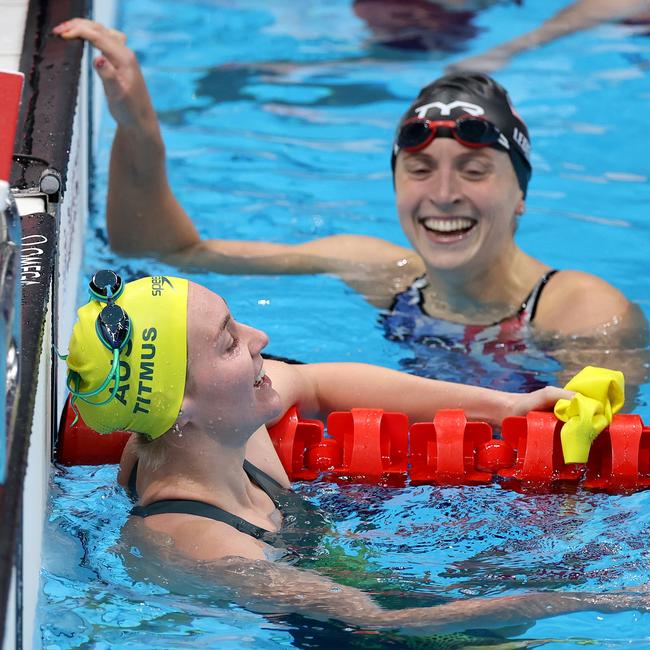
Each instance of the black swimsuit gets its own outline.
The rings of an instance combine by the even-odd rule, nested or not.
[[[283,516],[281,531],[273,532],[254,525],[240,517],[228,512],[217,506],[197,500],[177,499],[155,501],[145,506],[137,505],[131,509],[130,515],[144,518],[160,514],[188,514],[207,518],[227,524],[239,531],[276,547],[294,549],[295,545],[303,548],[317,544],[322,534],[330,529],[329,524],[321,511],[294,492],[285,488],[274,479],[245,459],[243,468],[250,480],[267,494]],[[137,498],[135,486],[137,474],[137,461],[130,475],[128,489],[133,498]]]

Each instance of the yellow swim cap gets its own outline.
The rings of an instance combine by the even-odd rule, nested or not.
[[[119,353],[119,383],[114,399],[109,399],[115,387],[115,379],[106,384],[114,359],[114,352],[103,343],[96,328],[97,316],[107,304],[93,298],[78,310],[78,320],[74,326],[67,359],[69,385],[74,386],[74,391],[83,394],[91,394],[105,383],[104,389],[93,395],[92,400],[79,398],[74,402],[86,424],[101,434],[121,430],[143,433],[151,439],[159,437],[171,428],[179,413],[184,395],[187,363],[187,326],[188,280],[164,275],[144,278],[125,284],[122,292],[114,302],[126,312],[131,322],[131,334],[126,344]]]

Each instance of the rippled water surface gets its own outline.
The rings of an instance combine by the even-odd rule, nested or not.
[[[172,184],[203,235],[295,242],[341,232],[377,235],[406,246],[394,213],[389,158],[394,123],[419,87],[441,73],[454,54],[394,51],[372,45],[368,29],[342,0],[324,3],[139,0],[122,4],[121,25],[142,62],[163,124]],[[619,496],[596,494],[520,494],[496,486],[452,488],[421,487],[391,488],[314,483],[297,485],[297,490],[332,514],[333,530],[304,562],[343,582],[367,589],[388,606],[436,603],[442,598],[508,594],[528,589],[610,590],[649,582],[650,493]],[[533,142],[534,175],[518,238],[524,248],[554,267],[583,269],[606,277],[650,315],[647,264],[649,173],[646,138],[650,40],[627,26],[606,25],[521,56],[497,74],[528,122]],[[192,647],[229,648],[407,647],[405,639],[368,635],[295,617],[265,617],[228,604],[209,593],[186,594],[133,573],[139,550],[122,545],[118,536],[131,504],[115,483],[116,467],[53,469],[40,621],[45,648]],[[230,277],[212,274],[198,279],[225,296],[235,316],[270,333],[270,352],[307,361],[342,359],[418,368],[411,352],[384,337],[377,311],[334,277]],[[513,636],[554,640],[554,648],[610,647],[649,648],[650,615],[581,613],[547,620]],[[123,260],[109,253],[103,231],[103,204],[112,127],[106,119],[100,133],[101,150],[96,161],[96,207],[89,232],[85,272],[108,264],[129,277],[171,269],[147,260]],[[474,54],[504,39],[499,24],[521,33],[567,3],[554,1],[488,9],[475,21],[482,30],[466,47]],[[650,422],[650,388],[645,382],[636,395],[634,409]],[[490,382],[472,374],[472,363],[450,365],[450,378]],[[552,377],[558,367],[545,361],[539,365],[540,377]],[[425,639],[412,647],[453,647]]]

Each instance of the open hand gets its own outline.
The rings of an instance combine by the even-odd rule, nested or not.
[[[54,27],[53,33],[65,39],[81,38],[89,42],[102,53],[94,59],[93,64],[102,81],[106,95],[110,112],[120,125],[128,127],[144,127],[153,119],[156,124],[155,115],[141,70],[133,51],[126,46],[126,37],[123,33],[87,19],[75,18]]]

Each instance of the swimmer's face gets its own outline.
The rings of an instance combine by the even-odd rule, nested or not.
[[[222,298],[200,285],[190,283],[188,301],[188,371],[183,412],[201,429],[211,431],[233,433],[240,431],[249,433],[280,414],[280,398],[263,372],[263,360],[260,353],[268,342],[266,333],[235,321]]]
[[[416,153],[400,152],[396,160],[395,179],[397,207],[401,225],[414,248],[423,258],[428,268],[437,270],[462,269],[479,273],[493,264],[499,256],[511,254],[514,244],[513,237],[517,215],[524,211],[523,196],[508,155],[493,148],[469,149],[451,138],[435,138],[428,147]]]

